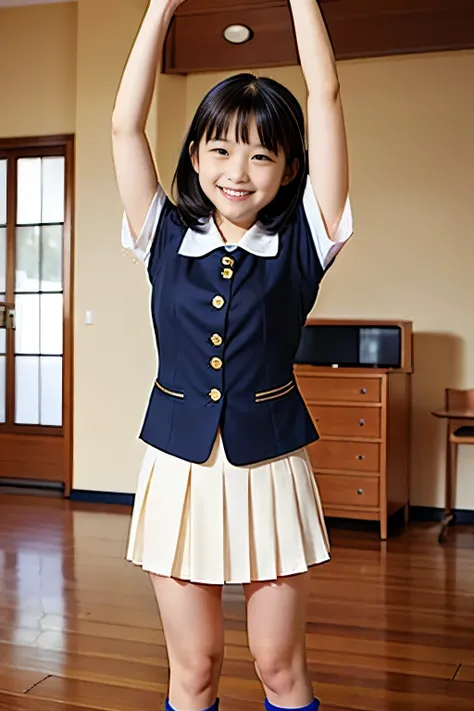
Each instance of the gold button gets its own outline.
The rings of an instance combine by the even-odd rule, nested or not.
[[[214,346],[218,347],[222,345],[223,341],[222,337],[218,334],[213,334],[210,340]]]
[[[223,364],[222,360],[220,358],[216,357],[215,357],[210,360],[211,367],[215,370],[219,370],[222,368]]]
[[[223,306],[225,302],[224,297],[218,295],[214,297],[212,301],[212,305],[217,309],[221,309]]]
[[[209,394],[209,398],[210,397],[212,401],[217,402],[221,399],[222,395],[220,391],[217,389],[212,389]]]
[[[232,278],[233,276],[233,270],[229,268],[224,268],[226,269],[222,270],[221,274],[223,278],[228,280]]]
[[[226,256],[224,256],[221,261],[224,266],[228,266],[232,267],[234,265],[235,261],[233,258]]]

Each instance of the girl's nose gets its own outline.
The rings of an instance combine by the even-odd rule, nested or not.
[[[230,181],[234,183],[243,183],[248,182],[248,176],[245,162],[242,160],[233,160],[228,166],[227,174]]]

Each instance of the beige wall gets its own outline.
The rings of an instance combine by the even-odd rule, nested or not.
[[[0,137],[7,137],[68,133],[73,133],[75,129],[76,97],[77,23],[77,5],[73,3],[0,9]]]
[[[319,315],[413,319],[415,328],[412,504],[441,506],[443,490],[442,428],[428,413],[441,402],[444,386],[474,387],[474,321],[469,309],[474,300],[474,281],[470,275],[474,258],[473,224],[474,148],[471,137],[474,120],[474,97],[471,89],[474,72],[474,52],[343,62],[339,67],[350,143],[352,194],[357,234],[327,277],[315,312]],[[122,2],[119,14],[116,0],[79,0],[77,22],[77,54],[73,54],[75,5],[0,10],[0,41],[8,20],[8,36],[22,37],[14,44],[18,59],[13,81],[3,62],[4,42],[0,42],[0,97],[9,99],[7,113],[0,112],[0,136],[77,130],[77,201],[75,319],[75,488],[131,492],[135,487],[143,446],[135,440],[156,366],[148,314],[148,288],[143,270],[120,251],[119,236],[121,209],[114,181],[110,147],[110,117],[118,81],[144,7],[144,1]],[[169,187],[181,137],[199,99],[220,76],[211,74],[188,77],[162,77],[150,123],[149,137],[156,148],[162,181]],[[461,453],[457,506],[474,509],[473,453]],[[300,70],[292,67],[265,71],[290,86],[302,102],[306,93]],[[25,118],[24,101],[39,85],[37,117],[30,110]],[[53,17],[50,42],[32,28]],[[95,325],[84,326],[85,309],[94,309]],[[40,73],[32,80],[32,66]]]
[[[116,0],[79,0],[78,24],[77,130],[77,190],[75,319],[74,488],[124,492],[134,490],[143,445],[135,440],[153,374],[155,363],[147,306],[147,288],[144,271],[123,254],[120,245],[121,206],[115,183],[111,154],[110,127],[114,100],[123,67],[142,15],[143,2],[123,3],[119,14]],[[152,108],[150,140],[156,144],[156,113]],[[94,325],[86,327],[84,316],[87,309],[94,311]],[[108,28],[104,43],[104,27]]]

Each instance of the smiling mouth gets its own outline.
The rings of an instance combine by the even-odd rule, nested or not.
[[[217,186],[221,192],[227,199],[232,200],[245,200],[255,193],[251,191],[246,191],[236,190],[220,187],[222,186]]]

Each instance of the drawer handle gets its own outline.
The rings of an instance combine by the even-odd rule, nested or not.
[[[364,419],[360,419],[359,423],[361,427],[365,426],[365,421]]]
[[[365,455],[361,454],[357,454],[359,455],[356,455],[356,459],[361,461],[365,460]]]
[[[361,388],[360,390],[360,394],[363,395],[365,395],[367,393],[367,389],[365,388]]]
[[[357,492],[358,495],[362,495],[363,493],[363,489],[361,488],[359,488]]]

